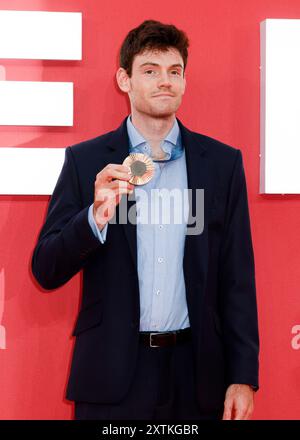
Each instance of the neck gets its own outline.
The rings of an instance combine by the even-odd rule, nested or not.
[[[133,124],[136,128],[143,136],[151,146],[154,151],[160,150],[160,145],[163,140],[171,129],[174,123],[175,119],[175,114],[169,115],[165,117],[161,118],[157,118],[146,115],[142,115],[133,109],[132,108],[131,119]]]

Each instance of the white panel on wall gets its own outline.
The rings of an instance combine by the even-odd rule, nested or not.
[[[0,194],[5,195],[51,195],[53,191],[64,162],[65,152],[65,148],[0,148]]]
[[[24,125],[47,126],[73,126],[73,83],[37,81],[0,81],[0,125]]]
[[[300,60],[300,19],[267,19],[261,23],[261,134],[260,193],[296,194],[300,193]]]
[[[2,10],[0,13],[0,58],[55,60],[82,60],[82,13],[76,12],[57,12],[35,11],[18,11]]]

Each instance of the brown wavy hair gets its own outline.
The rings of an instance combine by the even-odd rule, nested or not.
[[[124,68],[130,77],[132,73],[132,65],[135,56],[142,53],[146,50],[155,50],[166,51],[170,48],[176,48],[182,57],[184,64],[184,71],[187,65],[189,41],[187,36],[184,31],[180,30],[171,24],[164,24],[158,21],[152,20],[146,20],[138,26],[130,31],[123,42],[120,50],[119,59],[120,67]]]

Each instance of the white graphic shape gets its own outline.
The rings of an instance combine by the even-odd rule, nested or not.
[[[18,11],[2,10],[0,13],[0,58],[15,59],[66,60],[82,60],[82,13],[78,12],[57,12],[35,11]]]
[[[65,148],[0,148],[0,194],[5,195],[51,195],[53,191],[64,162]]]
[[[2,268],[0,272],[0,349],[6,349],[6,332],[5,328],[2,324],[3,315],[4,311],[4,305],[5,285],[4,268]]]
[[[46,126],[73,126],[73,83],[69,82],[22,81],[0,81],[0,125],[23,125]]]
[[[300,193],[300,175],[299,171],[300,157],[300,35],[300,19],[268,19],[261,23],[261,134],[260,193],[295,194]]]

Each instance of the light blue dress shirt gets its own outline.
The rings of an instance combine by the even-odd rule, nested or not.
[[[185,152],[181,142],[181,137],[177,119],[160,147],[166,152],[166,161],[154,161],[155,171],[153,178],[147,184],[135,187],[134,191],[136,200],[137,218],[137,263],[140,297],[140,331],[166,331],[182,329],[190,326],[186,298],[186,292],[183,269],[183,262],[186,227],[186,218],[182,213],[188,209],[188,198],[182,196],[183,192],[187,187],[187,178]],[[127,127],[130,143],[130,153],[145,153],[152,156],[151,147],[141,134],[133,125],[129,116],[127,120]],[[88,212],[89,223],[95,235],[104,243],[106,238],[108,223],[100,233],[93,216],[93,205],[91,205]],[[175,190],[181,194],[182,203],[174,202],[170,194]]]

